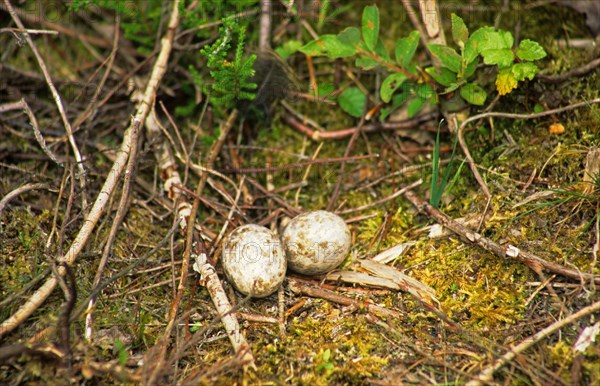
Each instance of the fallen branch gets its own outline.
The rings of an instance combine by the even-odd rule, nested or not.
[[[504,247],[478,233],[473,231],[456,221],[452,219],[423,200],[410,190],[403,194],[419,211],[426,214],[448,229],[460,236],[465,241],[477,245],[501,258],[513,258],[525,264],[539,275],[544,270],[569,278],[579,280],[593,280],[596,284],[600,284],[600,275],[594,275],[570,269],[558,264],[547,261],[531,253],[522,250],[510,244]]]

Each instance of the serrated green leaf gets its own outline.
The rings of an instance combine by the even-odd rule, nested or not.
[[[538,43],[528,39],[526,39],[520,42],[519,47],[516,51],[516,55],[523,60],[530,60],[530,61],[542,59],[547,55],[545,51],[542,46]]]
[[[435,68],[433,67],[429,67],[425,69],[426,73],[430,75],[435,81],[445,86],[449,86],[457,81],[457,74],[444,67],[439,67]]]
[[[380,95],[382,100],[386,103],[390,102],[392,96],[397,89],[402,85],[407,78],[406,74],[398,73],[393,73],[386,78],[383,82],[380,89]]]
[[[338,34],[337,37],[339,41],[350,46],[355,47],[360,43],[361,34],[359,29],[355,27],[348,27]]]
[[[356,87],[349,87],[340,94],[338,98],[338,103],[341,108],[350,115],[358,118],[362,116],[364,108],[366,101],[366,97],[361,90]]]
[[[377,45],[379,37],[379,27],[380,29],[379,12],[377,6],[373,5],[371,6],[366,6],[363,11],[362,20],[362,32],[363,40],[366,46],[369,51],[373,51]]]
[[[402,68],[406,68],[412,60],[416,51],[420,37],[420,33],[417,31],[412,31],[407,37],[403,38],[397,40],[395,46],[395,55],[396,61]]]
[[[487,97],[487,94],[484,89],[477,85],[472,83],[468,83],[461,87],[460,93],[461,97],[471,104],[480,106],[484,104]]]
[[[500,30],[496,31],[491,27],[483,27],[472,33],[470,41],[479,54],[486,50],[496,49],[512,49],[514,41],[512,34],[509,32]]]
[[[423,98],[417,96],[409,101],[407,105],[407,114],[408,118],[412,118],[413,117],[422,109],[425,104],[427,100]]]
[[[530,62],[524,62],[522,63],[516,63],[511,67],[511,71],[513,75],[518,81],[522,81],[526,79],[532,80],[537,72],[539,68],[534,64]]]
[[[458,73],[461,67],[461,56],[453,49],[449,47],[443,45],[437,44],[428,44],[428,47],[434,57],[438,58],[443,64],[453,72]]]
[[[468,29],[462,18],[453,13],[452,13],[451,17],[452,23],[452,34],[454,42],[460,47],[463,48],[469,37]]]
[[[513,63],[514,59],[514,55],[511,49],[489,49],[480,52],[484,59],[484,63],[490,65],[496,65],[500,68],[508,67]]]
[[[312,56],[326,56],[330,58],[339,58],[351,56],[356,53],[356,48],[342,42],[338,39],[336,35],[322,35],[321,37],[308,43],[299,49],[304,54]]]

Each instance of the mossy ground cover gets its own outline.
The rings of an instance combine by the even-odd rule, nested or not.
[[[403,316],[397,319],[373,314],[365,309],[297,295],[284,283],[286,316],[283,332],[278,324],[243,321],[241,326],[256,358],[257,370],[244,375],[231,359],[231,345],[219,327],[209,293],[192,277],[182,303],[187,316],[181,318],[171,349],[200,330],[204,337],[177,360],[170,380],[182,380],[198,372],[206,372],[205,384],[340,384],[461,383],[514,345],[567,314],[598,300],[595,286],[555,277],[551,288],[540,288],[540,277],[518,261],[503,259],[450,235],[430,240],[425,227],[433,224],[401,197],[344,217],[368,216],[350,224],[354,247],[343,267],[351,270],[355,262],[403,242],[416,241],[406,253],[389,263],[435,290],[442,310],[463,329],[453,331],[407,293],[327,282],[327,287],[353,298],[395,310]],[[599,274],[591,252],[597,236],[595,224],[600,198],[599,189],[581,194],[587,150],[599,144],[600,111],[596,105],[543,119],[485,121],[467,133],[467,142],[493,196],[481,233],[498,243],[515,245],[556,263]],[[177,235],[159,251],[104,289],[95,310],[95,328],[109,337],[92,346],[83,340],[84,316],[72,322],[72,344],[69,362],[47,361],[25,354],[0,365],[0,384],[63,384],[87,382],[89,364],[118,360],[135,372],[160,338],[180,272],[183,243]],[[70,204],[68,190],[56,208],[59,181],[69,179],[69,172],[45,161],[22,115],[1,115],[0,193],[5,194],[26,181],[52,182],[54,190],[25,193],[2,212],[0,219],[1,272],[0,299],[17,293],[38,275],[47,274],[48,260],[65,250],[82,223],[77,190]],[[387,131],[361,135],[352,154],[379,154],[378,158],[347,163],[344,175],[339,175],[339,163],[312,165],[304,186],[279,193],[281,198],[303,210],[324,209],[338,180],[343,180],[336,210],[349,210],[388,196],[407,183],[423,178],[418,194],[428,197],[433,132],[423,130],[412,133]],[[586,323],[580,321],[541,341],[498,373],[498,380],[506,384],[573,383],[596,384],[599,380],[600,347],[595,343],[583,355],[573,352],[573,344]],[[136,187],[128,213],[112,250],[107,276],[120,272],[153,248],[171,227],[170,207],[164,205],[151,148],[145,147],[140,155],[138,177],[156,188],[152,192]],[[588,37],[583,17],[571,9],[556,7],[527,8],[510,3],[520,14],[505,12],[499,26],[539,41],[549,54],[540,66],[543,74],[552,75],[584,65],[597,55],[597,50],[559,46],[558,39]],[[316,142],[291,129],[281,118],[286,112],[278,107],[271,121],[235,149],[245,168],[292,164],[317,154],[320,159],[343,156],[348,139]],[[571,79],[557,85],[534,79],[500,100],[493,110],[520,113],[533,113],[536,104],[553,108],[599,97],[600,72],[596,69],[584,77]],[[88,154],[89,194],[95,196],[112,162],[94,144],[117,145],[132,108],[125,93],[118,93],[79,134]],[[67,92],[72,82],[88,83],[93,55],[75,39],[60,38],[51,45],[39,44],[60,90]],[[453,218],[478,216],[486,210],[485,198],[466,163],[443,198],[441,209]],[[80,303],[88,295],[112,218],[106,215],[73,270]],[[64,297],[58,289],[30,319],[1,342],[5,345],[22,341],[57,323]],[[42,125],[52,133],[60,129],[49,95],[31,80],[30,90],[0,75],[8,91],[37,96],[33,104]],[[327,130],[337,130],[356,125],[356,121],[336,107],[297,100],[293,107],[318,121]],[[227,292],[243,312],[277,318],[277,295],[247,302],[224,281]],[[491,12],[479,12],[480,8],[501,8],[497,2],[482,2],[475,8],[443,9],[442,17],[461,12],[473,28],[495,23]],[[392,22],[405,13],[399,5],[389,5],[389,12],[382,12],[382,25],[392,25],[385,35],[404,35],[412,27]],[[303,180],[307,168],[273,171],[272,182],[275,189]],[[200,208],[199,223],[216,236],[225,220],[210,208]],[[13,48],[10,56],[1,56],[4,64],[33,72],[28,51]],[[270,204],[266,196],[256,193],[256,201],[244,213],[252,222],[265,219]],[[191,143],[196,133],[197,115],[178,121],[184,142]],[[96,372],[88,383],[129,384],[112,372]],[[2,319],[8,318],[31,293],[31,289],[0,309]],[[359,20],[362,2],[345,12],[344,21]],[[71,114],[85,107],[84,99],[70,98]],[[549,134],[549,126],[559,120],[566,128],[563,134]],[[248,174],[266,187],[269,181],[265,172]],[[215,203],[224,200],[215,190],[206,190],[207,197]],[[368,87],[374,86],[374,76],[361,73],[361,80]],[[296,58],[300,81],[307,84],[300,58]],[[526,198],[541,191],[550,194],[520,205]],[[190,173],[185,185],[193,189],[198,178]],[[227,168],[229,156],[222,156],[215,167]],[[452,146],[453,138],[446,131],[443,135],[444,146]],[[60,241],[45,245],[53,229]],[[199,155],[208,148],[199,141],[195,150]],[[165,99],[175,104],[171,89],[165,91]],[[340,25],[324,26],[337,32]],[[228,177],[240,182],[240,174]],[[167,84],[176,83],[167,74]],[[113,87],[119,78],[107,82]]]

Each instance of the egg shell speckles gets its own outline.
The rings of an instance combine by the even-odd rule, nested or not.
[[[275,233],[260,225],[250,224],[236,228],[224,241],[221,262],[225,273],[230,283],[240,292],[245,295],[250,295],[254,297],[265,297],[275,292],[284,280],[287,266],[285,256],[279,239]]]
[[[282,240],[288,261],[289,268],[298,273],[309,275],[325,273],[339,266],[349,253],[351,245],[351,235],[348,227],[342,218],[330,212],[320,210],[302,214],[291,220],[282,232]]]

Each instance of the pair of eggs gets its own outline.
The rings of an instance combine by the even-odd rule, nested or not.
[[[287,267],[300,274],[312,275],[325,273],[339,266],[350,252],[351,240],[349,228],[341,217],[326,211],[315,211],[302,214],[291,220],[279,236],[265,227],[254,224],[245,225],[237,228],[227,237],[223,244],[221,262],[228,279],[239,292],[255,297],[265,297],[275,292],[284,280]]]

